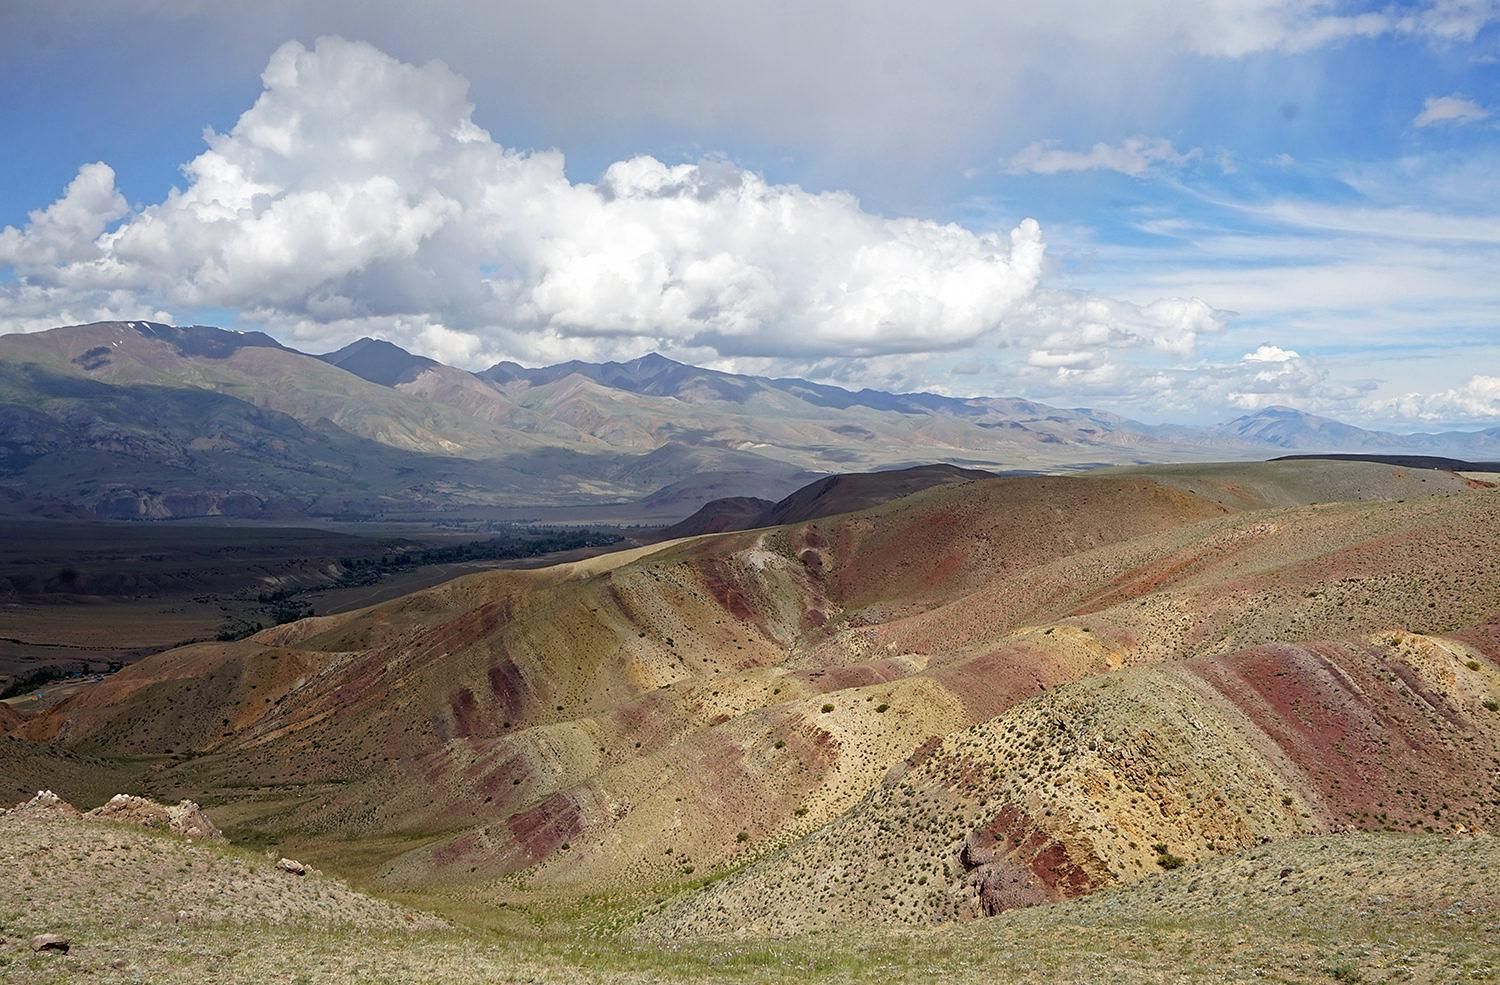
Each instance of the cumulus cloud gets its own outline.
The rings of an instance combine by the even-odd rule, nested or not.
[[[1435,422],[1492,422],[1500,419],[1500,376],[1476,375],[1460,386],[1432,393],[1409,393],[1378,404],[1374,409],[1412,420]]]
[[[1272,344],[1262,344],[1252,351],[1244,354],[1238,362],[1211,367],[1199,374],[1206,386],[1222,394],[1223,401],[1232,406],[1250,410],[1276,405],[1287,405],[1306,410],[1329,410],[1348,409],[1357,401],[1366,397],[1378,384],[1373,380],[1339,381],[1332,379],[1326,368],[1313,359],[1291,349]]]
[[[78,297],[121,290],[176,306],[235,308],[300,335],[339,337],[354,327],[396,327],[453,357],[486,350],[539,351],[551,342],[627,340],[709,348],[720,355],[863,354],[928,351],[965,345],[996,329],[1005,315],[1035,291],[1045,250],[1038,224],[1026,219],[1007,234],[977,233],[956,225],[872,215],[851,195],[775,184],[720,159],[672,166],[646,156],[614,163],[595,184],[570,181],[560,153],[507,150],[473,122],[465,82],[440,63],[409,66],[365,44],[325,37],[312,50],[291,42],[277,50],[263,74],[264,92],[228,133],[208,133],[208,150],[184,166],[186,186],[127,217],[108,166],[86,165],[56,204],[0,234],[0,257],[29,283],[56,285]]]
[[[1456,94],[1438,97],[1430,97],[1426,99],[1422,110],[1414,119],[1414,125],[1419,128],[1423,128],[1440,125],[1449,125],[1460,126],[1486,119],[1490,116],[1490,111],[1472,99]]]
[[[1377,410],[1373,396],[1380,384],[1374,379],[1337,379],[1318,359],[1282,345],[1264,343],[1236,357],[1170,361],[1153,366],[1115,361],[1107,353],[1090,359],[1070,358],[1073,354],[1061,349],[1032,355],[1025,375],[1039,394],[1065,394],[1108,400],[1113,409],[1129,411],[1136,407],[1151,417],[1166,415],[1180,419],[1185,415],[1204,420],[1205,412],[1220,414],[1225,407],[1243,412],[1279,405],[1368,421]]]
[[[1005,167],[1006,173],[1051,175],[1060,173],[1099,170],[1113,171],[1133,177],[1140,177],[1157,170],[1181,167],[1202,158],[1202,151],[1198,147],[1179,153],[1167,139],[1141,136],[1134,136],[1115,146],[1101,142],[1084,151],[1075,151],[1058,148],[1054,142],[1034,142],[1010,158]]]
[[[1216,309],[1199,298],[1167,298],[1143,305],[1112,298],[1043,289],[1018,307],[1006,326],[1009,345],[1027,350],[1024,362],[1015,369],[1016,383],[1033,396],[1115,401],[1138,399],[1160,405],[1177,385],[1171,378],[1174,370],[1195,353],[1200,338],[1222,332],[1235,313]]]
[[[1262,344],[1257,349],[1243,355],[1242,361],[1248,363],[1268,363],[1283,364],[1301,360],[1301,355],[1296,351],[1269,344]]]
[[[1234,313],[1215,309],[1199,298],[1168,298],[1141,305],[1116,299],[1043,290],[1019,306],[1010,324],[1020,338],[1034,341],[1038,352],[1090,352],[1101,360],[1110,349],[1148,349],[1178,357],[1192,355],[1200,337],[1222,331]]]
[[[11,227],[0,230],[0,262],[32,273],[43,273],[56,265],[96,258],[100,253],[96,242],[110,223],[128,213],[125,200],[115,188],[115,173],[107,164],[98,162],[81,167],[58,200],[48,207],[30,212],[24,232]]]

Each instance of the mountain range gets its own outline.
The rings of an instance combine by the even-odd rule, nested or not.
[[[1215,427],[1148,425],[1092,408],[1065,409],[1017,398],[854,391],[804,380],[740,375],[686,365],[654,353],[626,362],[568,362],[536,369],[505,362],[471,373],[369,338],[320,356],[299,352],[262,333],[124,320],[0,336],[0,514],[141,519],[215,515],[267,518],[298,516],[423,517],[470,515],[671,523],[718,497],[737,496],[775,502],[821,474],[938,463],[1006,472],[1074,470],[1104,464],[1263,458],[1282,452],[1402,453],[1500,459],[1500,430],[1403,435],[1367,430],[1286,408],[1266,408]]]

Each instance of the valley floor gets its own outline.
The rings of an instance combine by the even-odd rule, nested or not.
[[[677,946],[634,945],[616,929],[631,922],[619,911],[567,916],[533,936],[452,925],[417,909],[369,897],[320,872],[297,877],[276,870],[272,857],[221,843],[197,843],[112,822],[16,814],[0,817],[0,976],[14,983],[67,982],[649,983],[896,982],[1478,982],[1500,980],[1500,841],[1491,836],[1349,834],[1303,839],[1251,849],[1077,900],[924,931],[856,930],[769,940],[708,939]],[[71,938],[70,953],[32,953],[30,939],[47,932]]]

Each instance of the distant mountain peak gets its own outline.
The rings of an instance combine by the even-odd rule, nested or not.
[[[443,365],[434,360],[414,354],[389,341],[367,337],[363,337],[333,352],[320,355],[316,358],[374,383],[391,387],[410,381],[424,371]]]
[[[1247,414],[1241,415],[1240,419],[1268,418],[1321,419],[1316,415],[1285,405],[1270,405],[1254,410]]]

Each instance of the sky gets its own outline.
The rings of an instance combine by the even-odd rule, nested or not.
[[[1211,423],[1277,404],[1400,431],[1500,425],[1500,0],[1421,0],[1387,4],[1302,0],[1120,0],[704,3],[679,0],[508,2],[93,0],[6,0],[0,25],[0,333],[123,317],[263,330],[300,349],[325,352],[367,334],[464,367],[633,357],[654,350],[699,365],[886,389],[1005,395],[1114,410],[1142,420]]]

